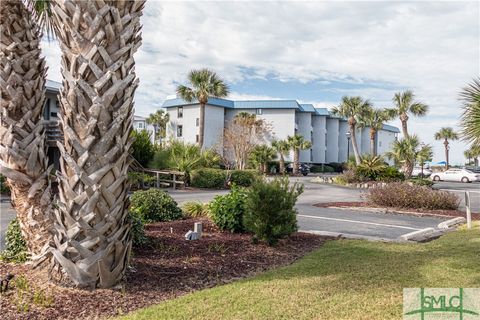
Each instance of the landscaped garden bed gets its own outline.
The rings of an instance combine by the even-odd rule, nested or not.
[[[0,277],[9,273],[15,275],[9,291],[0,295],[0,319],[92,319],[119,315],[197,290],[214,286],[250,276],[276,267],[290,264],[307,253],[323,245],[327,238],[303,233],[295,233],[289,237],[281,240],[273,247],[263,243],[253,244],[250,234],[244,234],[221,232],[207,219],[189,219],[177,221],[150,224],[145,227],[149,239],[147,244],[133,250],[132,266],[128,272],[124,284],[113,290],[100,289],[92,291],[58,287],[49,282],[45,272],[30,269],[27,265],[11,264],[0,262]],[[203,237],[196,241],[185,241],[184,234],[192,228],[195,221],[203,221]]]

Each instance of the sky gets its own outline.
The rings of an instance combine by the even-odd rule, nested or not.
[[[146,116],[160,108],[167,96],[174,94],[177,84],[186,84],[186,75],[190,70],[207,67],[217,72],[228,84],[231,90],[230,99],[295,99],[302,103],[311,103],[318,107],[330,108],[338,104],[343,95],[359,95],[369,100],[378,108],[391,107],[394,93],[408,89],[413,90],[417,100],[429,104],[430,110],[427,117],[413,118],[409,121],[409,131],[418,135],[422,141],[433,146],[435,154],[434,161],[444,161],[443,143],[433,140],[434,133],[446,125],[457,130],[461,109],[458,92],[480,74],[480,1],[369,1],[283,1],[277,2],[255,1],[202,1],[172,2],[148,0],[142,18],[143,45],[135,55],[137,74],[141,82],[135,97],[136,114]],[[60,81],[60,51],[56,42],[43,41],[42,46],[49,66],[48,79]],[[464,142],[451,142],[450,158],[453,164],[464,163],[463,151],[468,147]],[[400,127],[400,121],[394,120],[390,124]]]

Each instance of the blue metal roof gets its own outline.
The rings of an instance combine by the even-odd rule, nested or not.
[[[244,101],[234,101],[234,108],[242,109],[245,108],[249,108],[280,109],[298,109],[300,104],[295,100],[248,100]]]
[[[165,100],[162,106],[162,108],[167,108],[171,107],[184,106],[189,105],[198,104],[198,101],[188,102],[180,98],[176,98],[174,99],[169,99]],[[228,108],[233,108],[234,106],[234,102],[230,100],[225,99],[213,98],[209,98],[208,103],[209,105],[213,105]]]
[[[304,112],[308,112],[315,113],[316,111],[313,105],[311,104],[300,104],[300,110]]]
[[[329,116],[330,114],[327,108],[317,108],[315,109],[316,115]]]
[[[45,85],[46,89],[50,91],[59,92],[59,91],[61,87],[61,83],[59,82],[47,79]]]
[[[396,127],[390,125],[384,124],[383,126],[383,130],[388,131],[394,132],[396,133],[400,133],[400,130]]]

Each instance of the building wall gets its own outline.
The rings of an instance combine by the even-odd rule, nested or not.
[[[327,136],[326,153],[326,163],[334,162],[338,162],[339,156],[339,118],[327,118],[326,125]]]
[[[348,141],[347,136],[346,134],[349,129],[348,128],[348,122],[340,119],[339,124],[339,136],[338,143],[339,149],[338,158],[338,162],[346,162],[348,157],[347,156],[347,155],[350,150],[351,153],[351,146],[349,151],[348,146]]]
[[[361,136],[361,140],[360,138],[361,144],[361,151],[360,153],[361,155],[370,153],[370,132],[369,134],[370,128],[360,128]]]
[[[223,148],[223,137],[224,125],[225,121],[224,119],[225,109],[221,107],[207,105],[205,109],[205,116],[204,139],[204,148],[215,148],[218,152],[222,152]]]
[[[397,140],[396,135],[394,132],[383,130],[381,130],[377,132],[377,154],[383,156],[385,155],[385,153],[391,150],[392,144]],[[386,161],[391,165],[393,165],[393,160],[388,160],[386,157],[385,160]]]
[[[176,107],[167,109],[170,117],[170,121],[167,127],[167,140],[177,140],[189,143],[195,143],[196,141],[199,130],[199,128],[196,124],[197,120],[195,119],[199,118],[200,112],[200,108],[198,104],[196,105],[183,106],[183,117],[178,118],[178,108]],[[180,138],[177,134],[177,130],[180,125],[183,127],[182,131],[182,135]],[[209,120],[205,119],[206,126]]]
[[[326,161],[325,157],[326,147],[325,145],[326,141],[326,137],[327,133],[326,126],[327,116],[312,115],[313,137],[313,146],[312,150],[313,158],[313,163],[325,163]]]
[[[303,136],[304,139],[311,142],[313,130],[312,125],[312,114],[305,112],[296,112],[295,119],[297,126],[296,134]],[[312,156],[311,158],[312,153],[312,149],[308,149],[304,150],[301,150],[299,154],[299,162],[305,162],[309,163],[313,161]]]

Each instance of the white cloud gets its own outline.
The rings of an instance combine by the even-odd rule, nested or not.
[[[183,82],[188,71],[195,68],[206,67],[214,69],[230,83],[256,78],[265,79],[270,75],[282,81],[305,81],[320,80],[322,85],[331,85],[331,81],[369,84],[370,82],[389,83],[389,89],[370,88],[342,91],[346,94],[359,94],[375,101],[380,107],[391,102],[392,93],[404,87],[414,90],[419,99],[431,105],[430,116],[439,121],[411,120],[412,131],[419,129],[429,143],[434,131],[444,124],[456,125],[459,112],[458,91],[480,71],[479,1],[435,2],[418,1],[410,2],[390,1],[354,2],[334,1],[312,2],[205,2],[173,2],[147,1],[143,22],[143,46],[136,55],[137,71],[141,81],[136,97],[137,113],[146,114],[158,108],[166,96],[173,93],[177,84]],[[55,44],[44,45],[50,67],[49,77],[59,80],[59,54]],[[236,98],[255,96],[248,92],[237,92],[231,95]],[[318,96],[317,106],[336,104],[336,101],[324,101]],[[457,151],[452,160],[459,162],[464,158]]]

